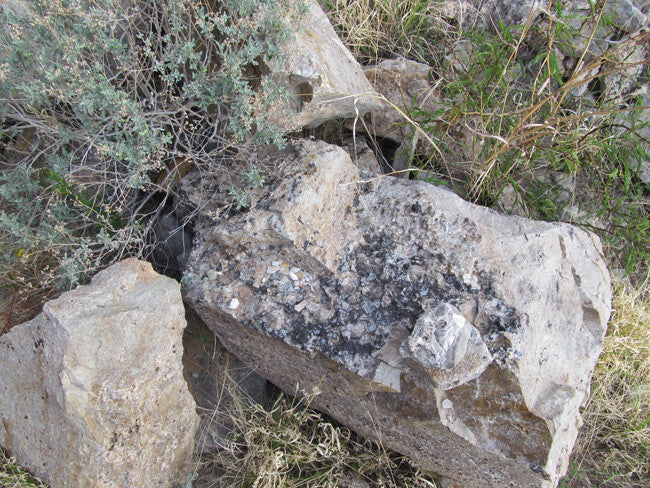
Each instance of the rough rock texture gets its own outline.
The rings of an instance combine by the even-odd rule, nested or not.
[[[306,12],[293,39],[282,46],[282,54],[270,68],[275,79],[281,84],[287,86],[293,95],[287,102],[277,107],[270,117],[270,121],[276,124],[285,132],[317,126],[329,119],[354,117],[379,107],[371,85],[366,78],[360,66],[349,51],[341,42],[325,14],[316,1],[308,0],[306,4]]]
[[[376,65],[365,68],[365,74],[375,89],[399,109],[406,112],[410,110],[415,104],[424,110],[433,111],[441,107],[435,87],[430,83],[429,74],[430,69],[428,65],[400,57],[390,60],[384,60]],[[377,135],[399,141],[413,138],[412,126],[405,125],[405,118],[386,102],[382,109],[371,114],[371,127],[375,130]]]
[[[54,488],[120,487],[127,488],[172,487],[185,473],[192,451],[198,420],[195,403],[183,378],[181,336],[185,326],[184,311],[178,283],[154,272],[148,263],[128,259],[96,275],[90,285],[80,287],[46,303],[41,314],[31,321],[16,326],[0,338],[0,443],[24,465]]]
[[[197,403],[200,419],[200,423],[195,442],[195,453],[209,453],[232,443],[234,432],[233,418],[237,417],[237,401],[244,396],[269,408],[277,398],[274,394],[278,391],[263,378],[255,373],[225,349],[194,311],[189,306],[186,310],[187,328],[183,336],[184,353],[183,362],[190,392]]]
[[[578,410],[588,390],[591,373],[600,352],[610,310],[611,288],[597,238],[569,225],[543,223],[500,214],[466,202],[450,192],[423,182],[384,177],[365,180],[343,149],[320,142],[302,142],[280,170],[286,176],[271,182],[257,197],[249,213],[216,224],[205,218],[199,228],[184,280],[185,297],[230,350],[272,382],[291,392],[317,386],[322,393],[312,403],[356,430],[412,457],[419,466],[474,487],[548,487],[564,474],[580,421]]]
[[[436,113],[439,109],[448,109],[448,103],[443,103],[441,96],[436,84],[431,82],[429,66],[399,57],[391,60],[383,60],[375,66],[367,67],[364,72],[376,91],[385,97],[382,108],[369,114],[370,122],[367,126],[375,136],[390,139],[400,144],[395,153],[391,170],[402,171],[409,167],[409,158],[416,153],[429,154],[435,150],[430,143],[403,115],[411,113],[415,107],[429,113]],[[447,144],[444,160],[448,163],[455,163],[454,174],[462,169],[462,162],[474,162],[476,154],[471,150],[480,151],[474,140],[473,134],[463,127],[459,126],[452,135],[454,141]]]
[[[344,139],[341,146],[351,157],[352,161],[360,170],[378,174],[382,173],[381,167],[374,152],[369,146],[365,137],[357,133],[356,136],[350,136]]]

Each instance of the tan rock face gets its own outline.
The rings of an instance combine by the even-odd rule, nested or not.
[[[361,433],[412,457],[419,466],[473,487],[550,487],[564,474],[580,420],[578,410],[587,393],[591,373],[600,352],[610,310],[611,290],[598,239],[569,225],[543,223],[497,213],[465,202],[447,190],[422,182],[387,177],[373,178],[359,172],[342,149],[319,142],[303,142],[282,166],[282,176],[263,189],[247,213],[216,224],[206,219],[199,225],[184,282],[185,297],[230,350],[270,380],[293,394],[299,388],[319,387],[321,393],[312,403]]]
[[[327,120],[360,116],[372,110],[380,107],[371,84],[367,80],[361,67],[350,52],[341,42],[325,14],[316,1],[308,0],[305,4],[305,11],[293,39],[282,46],[282,55],[270,66],[273,77],[282,85],[286,86],[292,94],[288,101],[279,106],[271,113],[270,121],[277,125],[285,132],[318,126]]]
[[[178,283],[154,272],[148,263],[130,259],[117,264],[95,276],[90,285],[79,287],[46,304],[41,314],[33,320],[19,325],[0,338],[0,444],[14,454],[19,462],[49,483],[52,488],[96,487],[129,488],[172,487],[184,474],[191,456],[198,419],[195,404],[184,381],[181,361],[183,350],[181,335],[185,327],[184,310]]]

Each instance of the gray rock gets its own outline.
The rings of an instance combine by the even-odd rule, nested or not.
[[[404,358],[413,358],[418,364],[411,366],[425,368],[438,388],[445,390],[477,378],[489,365],[494,360],[478,330],[470,323],[465,318],[456,307],[443,301],[439,306],[432,310],[427,310],[418,318],[408,339],[403,344],[399,354]]]
[[[134,488],[169,487],[185,476],[191,456],[198,419],[195,404],[183,379],[181,335],[185,326],[184,311],[178,283],[154,272],[148,263],[129,258],[96,275],[90,285],[79,287],[44,305],[43,312],[33,320],[14,327],[0,339],[0,444],[15,456],[18,462],[43,479],[53,488],[96,487]]]
[[[348,153],[355,164],[360,170],[378,174],[382,173],[381,167],[372,149],[369,147],[365,137],[358,134],[354,137],[351,136],[346,138],[342,141],[342,148]]]
[[[255,373],[225,349],[211,331],[191,308],[186,307],[187,328],[183,337],[183,342],[185,353],[183,357],[184,367],[190,391],[198,406],[200,421],[195,444],[195,453],[206,454],[226,446],[235,441],[234,435],[235,427],[232,420],[237,418],[242,399],[255,401],[269,408],[275,400],[268,381]]]
[[[443,100],[437,86],[431,83],[429,66],[399,57],[392,60],[385,60],[374,66],[368,67],[365,71],[375,90],[386,98],[382,110],[377,110],[370,114],[370,123],[366,126],[376,136],[393,140],[401,145],[397,148],[390,170],[397,171],[396,175],[408,176],[406,169],[410,167],[413,155],[418,154],[430,155],[436,150],[428,136],[417,130],[415,125],[409,122],[406,116],[416,109],[432,114],[449,108],[449,102]],[[446,142],[443,158],[454,179],[466,179],[467,163],[473,163],[480,152],[482,143],[477,136],[460,123],[449,131],[451,136]],[[358,129],[366,128],[360,125]]]
[[[248,214],[217,223],[205,218],[199,225],[184,281],[184,295],[229,350],[236,352],[242,361],[288,392],[316,387],[322,392],[311,403],[357,431],[411,457],[418,466],[473,487],[551,487],[564,474],[580,422],[579,408],[587,394],[592,371],[600,352],[612,301],[609,277],[597,237],[569,225],[544,223],[501,214],[466,202],[450,192],[426,183],[360,173],[341,148],[307,140],[296,147],[298,156],[280,164],[280,176],[258,194]]]
[[[365,73],[376,91],[385,97],[382,108],[373,112],[370,116],[370,123],[367,127],[373,132],[373,136],[392,139],[401,145],[396,152],[394,161],[391,169],[395,171],[402,171],[409,167],[409,161],[412,154],[418,152],[429,154],[434,148],[416,129],[414,125],[408,122],[407,115],[416,107],[429,112],[433,112],[442,107],[438,92],[429,80],[429,66],[399,57],[395,59],[381,61],[378,65],[366,68]],[[357,127],[362,130],[364,126]]]
[[[271,113],[269,120],[286,132],[318,126],[327,120],[360,116],[380,106],[374,93],[360,66],[349,51],[341,42],[325,14],[316,1],[306,0],[306,12],[300,20],[300,24],[293,39],[282,46],[282,54],[270,67],[272,75],[280,84],[287,87],[292,94],[288,100],[277,105]]]

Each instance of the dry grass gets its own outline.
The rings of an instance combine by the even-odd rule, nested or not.
[[[361,62],[371,62],[384,57],[392,57],[396,55],[409,56],[424,62],[430,61],[432,53],[436,52],[435,46],[438,40],[456,36],[457,32],[444,18],[444,9],[450,8],[440,3],[423,0],[329,0],[324,2],[330,17],[341,30],[341,34],[346,45]]]
[[[270,488],[299,487],[304,488],[371,487],[394,488],[402,487],[425,488],[437,488],[434,480],[413,468],[406,459],[359,438],[350,431],[309,408],[310,401],[317,392],[299,394],[300,399],[281,395],[271,408],[266,409],[243,392],[232,377],[225,375],[221,383],[223,390],[218,399],[228,402],[226,408],[217,405],[212,412],[207,412],[210,422],[210,428],[214,429],[214,438],[220,438],[221,449],[199,456],[192,480],[192,488],[220,488],[241,487]],[[223,425],[230,425],[230,433],[224,437]]]

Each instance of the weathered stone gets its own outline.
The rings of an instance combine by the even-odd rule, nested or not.
[[[569,225],[544,223],[498,213],[466,202],[448,191],[423,182],[361,174],[342,149],[319,142],[302,142],[279,169],[281,175],[256,197],[249,213],[214,224],[209,218],[200,222],[184,281],[184,295],[228,348],[261,374],[289,392],[317,386],[321,392],[312,403],[361,433],[410,456],[419,466],[473,487],[552,487],[565,472],[580,421],[578,412],[588,390],[590,376],[601,349],[612,298],[609,280],[597,237]]]
[[[270,406],[275,399],[268,381],[255,373],[225,349],[211,331],[191,308],[187,307],[186,312],[187,328],[183,336],[184,353],[183,362],[190,392],[197,403],[200,419],[200,423],[196,438],[195,452],[200,454],[209,453],[233,442],[234,421],[237,417],[238,404],[244,396],[265,406]]]
[[[356,137],[349,137],[343,140],[341,147],[349,154],[353,162],[360,170],[378,174],[382,173],[381,167],[372,149],[369,147],[365,137],[361,135],[357,134]]]
[[[390,103],[384,102],[382,109],[372,113],[370,127],[378,136],[390,138],[396,141],[412,140],[414,133],[413,127],[407,124],[404,116],[398,111],[409,112],[415,105],[424,110],[433,111],[441,107],[438,94],[434,87],[429,80],[429,66],[399,57],[391,60],[383,60],[375,66],[367,67],[365,73],[375,90],[383,95]]]
[[[293,39],[282,46],[282,54],[270,67],[272,75],[280,84],[286,86],[292,94],[290,98],[276,107],[270,116],[269,121],[277,125],[283,132],[290,132],[304,128],[315,127],[328,120],[360,116],[380,106],[371,85],[366,78],[361,67],[350,52],[341,42],[325,14],[316,1],[306,0],[305,11]]]
[[[148,264],[129,258],[96,275],[90,285],[79,287],[44,305],[43,312],[33,320],[14,327],[0,339],[0,444],[11,452],[19,462],[55,488],[117,487],[132,488],[172,487],[185,473],[192,451],[198,421],[195,404],[183,379],[181,335],[185,326],[184,311],[178,283],[154,272]]]
[[[429,66],[399,57],[392,60],[385,60],[376,65],[365,69],[365,73],[376,91],[386,97],[382,109],[372,112],[369,117],[371,122],[365,126],[358,126],[359,129],[367,127],[374,136],[391,139],[399,144],[394,156],[390,169],[397,172],[396,175],[409,176],[405,170],[410,166],[411,157],[416,154],[430,154],[436,150],[431,143],[406,117],[415,108],[424,112],[433,113],[448,108],[448,102],[443,101],[435,83],[431,82]],[[450,129],[450,138],[445,148],[444,159],[454,178],[463,179],[466,163],[473,163],[481,148],[482,141],[464,126],[458,125]]]
[[[385,97],[381,110],[377,110],[370,114],[370,123],[366,126],[359,126],[359,130],[366,127],[371,131],[373,136],[390,139],[400,144],[395,154],[391,169],[395,171],[402,171],[408,168],[411,155],[417,152],[428,154],[433,150],[432,146],[416,129],[415,125],[408,123],[407,114],[415,107],[428,112],[433,112],[442,107],[438,93],[429,81],[429,66],[399,57],[395,59],[381,61],[378,65],[366,68],[365,73],[376,91]]]

